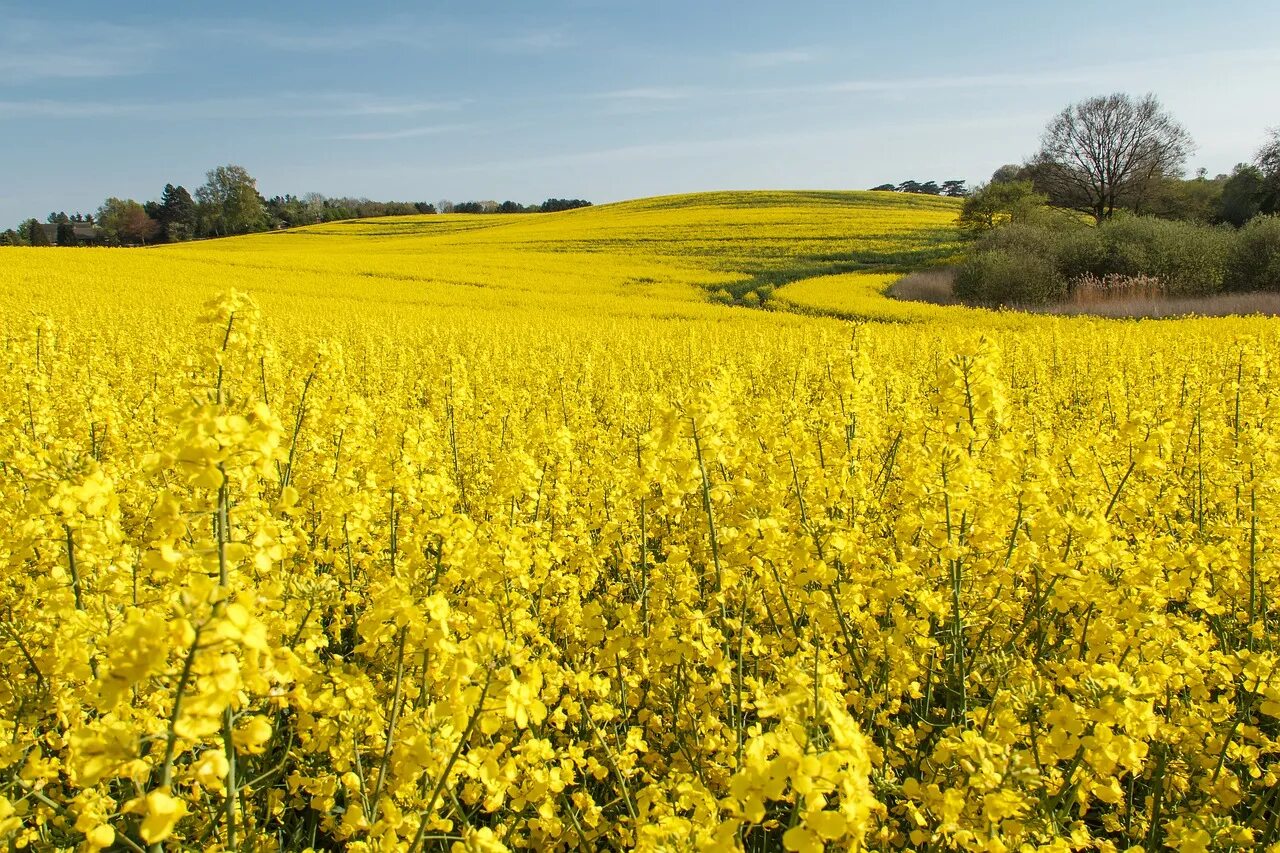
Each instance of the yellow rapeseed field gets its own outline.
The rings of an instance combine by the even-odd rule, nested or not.
[[[1280,610],[1279,324],[1263,319],[1110,322],[907,305],[882,296],[892,274],[955,255],[952,202],[864,192],[679,196],[540,216],[449,216],[377,220],[148,250],[0,249],[0,844],[35,850],[1053,850],[1280,850]]]

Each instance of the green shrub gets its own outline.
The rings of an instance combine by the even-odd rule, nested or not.
[[[1280,214],[1255,218],[1242,228],[1237,234],[1228,260],[1225,279],[1225,288],[1235,291],[1280,291]]]
[[[1101,229],[1090,226],[1077,226],[1059,232],[1055,260],[1055,264],[1059,273],[1065,280],[1070,281],[1087,276],[1095,276],[1100,277],[1106,274],[1106,263],[1108,255],[1108,246]]]
[[[962,268],[955,292],[966,301],[985,304],[1038,304],[1068,297],[1073,282],[1085,279],[1150,279],[1159,283],[1161,291],[1170,296],[1205,296],[1221,291],[1238,237],[1228,228],[1143,217],[1121,217],[1093,227],[1065,218],[1007,225],[987,234]],[[1257,278],[1244,259],[1237,264],[1241,281]],[[1260,232],[1255,242],[1266,244],[1270,234]],[[1260,250],[1248,249],[1246,254],[1253,258]],[[1045,276],[1039,284],[1032,280],[1035,275]]]
[[[981,251],[998,251],[1017,256],[1034,256],[1056,264],[1063,235],[1057,230],[1034,225],[1019,223],[1011,223],[993,231],[981,242]]]
[[[1100,266],[1082,270],[1093,275],[1152,276],[1164,282],[1170,295],[1207,295],[1222,290],[1231,239],[1230,231],[1222,228],[1148,217],[1123,217],[1105,223],[1097,228],[1106,251]]]
[[[1063,300],[1067,294],[1066,282],[1059,274],[1051,259],[1027,252],[1020,252],[1003,249],[990,249],[972,255],[962,263],[957,273],[954,293],[963,301],[994,306],[1021,306],[1044,305]]]

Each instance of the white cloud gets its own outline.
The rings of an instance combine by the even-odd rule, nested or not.
[[[239,43],[256,44],[271,50],[304,53],[341,53],[391,47],[406,48],[422,51],[444,51],[473,45],[478,49],[498,53],[521,55],[534,55],[552,52],[571,45],[573,41],[565,28],[537,28],[522,31],[479,33],[447,19],[424,20],[419,16],[344,26],[282,26],[276,23],[249,19],[211,22],[193,27],[193,34],[203,38],[212,37]]]
[[[495,52],[518,55],[539,55],[552,53],[574,45],[574,40],[564,28],[545,28],[498,36],[485,42],[486,46]]]
[[[420,15],[345,26],[322,26],[247,19],[174,20],[127,26],[93,21],[59,20],[55,22],[29,18],[6,18],[0,26],[0,88],[40,80],[111,78],[162,69],[188,51],[226,44],[290,53],[339,54],[376,50],[450,51],[471,46],[490,53],[531,56],[552,53],[575,43],[566,27],[482,32],[447,19],[424,20]]]
[[[780,50],[756,52],[738,53],[735,57],[738,64],[750,68],[775,68],[791,65],[811,63],[819,59],[819,52],[811,49],[792,49],[790,50]]]
[[[737,135],[714,138],[659,141],[591,150],[558,153],[456,167],[453,171],[470,172],[524,171],[539,168],[572,167],[586,164],[663,162],[719,158],[734,152],[785,151],[793,155],[798,148],[828,144],[846,145],[873,139],[883,140],[892,136],[928,138],[960,130],[992,132],[1018,128],[1039,120],[1039,113],[1011,113],[992,116],[980,116],[959,120],[922,119],[915,121],[890,120],[884,123],[779,132]]]
[[[291,52],[314,53],[354,51],[389,45],[423,45],[432,35],[440,36],[433,28],[407,22],[385,22],[336,27],[325,27],[290,25],[286,27],[270,22],[250,20],[232,20],[190,25],[202,38],[214,38],[257,45],[273,50]]]
[[[1178,58],[1141,59],[1055,69],[1029,69],[1006,73],[814,80],[810,82],[773,86],[680,86],[644,85],[584,95],[585,99],[611,102],[615,105],[648,102],[728,101],[733,99],[794,98],[809,96],[852,95],[892,96],[936,92],[978,92],[1001,89],[1040,89],[1076,87],[1082,96],[1115,89],[1143,90],[1147,87],[1160,88],[1162,80],[1182,85],[1188,78],[1216,78],[1220,69],[1227,65],[1236,75],[1275,76],[1280,70],[1280,54],[1247,50],[1234,52],[1212,51],[1185,55]]]
[[[0,78],[4,78],[13,83],[50,79],[86,79],[112,77],[135,73],[141,68],[136,64],[117,57],[45,53],[5,52],[0,58]]]
[[[468,129],[471,125],[435,125],[392,130],[360,132],[336,135],[329,138],[336,140],[355,141],[382,141],[424,137]]]
[[[689,87],[642,86],[598,93],[587,96],[592,99],[612,101],[675,101],[691,99],[710,92],[711,90]]]
[[[148,69],[148,60],[159,42],[152,33],[141,29],[110,24],[65,22],[55,25],[23,20],[6,20],[0,31],[0,85],[15,85],[39,80],[107,78],[139,73]]]
[[[273,95],[236,98],[221,98],[171,102],[123,101],[68,101],[49,99],[37,99],[0,101],[0,119],[13,118],[84,119],[89,118],[133,118],[149,120],[208,120],[274,118],[296,119],[407,116],[458,110],[467,104],[466,100],[439,100],[385,97],[371,94],[326,92],[322,93],[280,93]]]

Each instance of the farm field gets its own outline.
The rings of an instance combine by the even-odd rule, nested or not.
[[[884,193],[720,193],[650,199],[554,214],[385,218],[145,250],[0,249],[0,842],[30,849],[307,850],[1280,850],[1280,674],[1276,652],[1280,473],[1277,321],[1253,317],[1122,323],[894,302],[883,293],[898,274],[951,259],[959,250],[953,201]]]

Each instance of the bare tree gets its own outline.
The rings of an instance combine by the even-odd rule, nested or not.
[[[1280,127],[1270,129],[1268,140],[1257,153],[1255,162],[1263,177],[1260,202],[1260,211],[1264,213],[1280,213]]]
[[[1117,208],[1139,209],[1161,178],[1180,175],[1186,160],[1194,145],[1188,131],[1167,112],[1152,93],[1136,100],[1123,93],[1094,97],[1065,108],[1047,125],[1041,140],[1041,148],[1032,163],[1036,184],[1048,194],[1052,203],[1090,213],[1099,222],[1112,216]]]
[[[1280,173],[1280,127],[1276,127],[1269,130],[1269,138],[1259,150],[1256,155],[1256,164],[1266,173]]]

